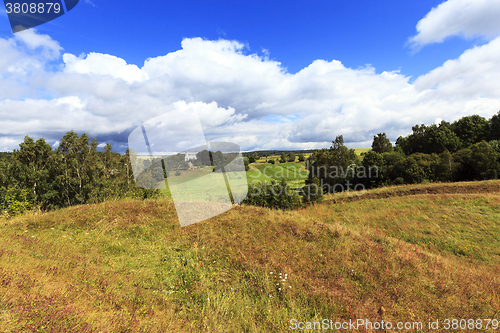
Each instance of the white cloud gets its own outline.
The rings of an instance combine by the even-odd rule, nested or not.
[[[420,77],[414,82],[414,86],[421,91],[429,89],[434,89],[434,96],[437,92],[442,98],[471,98],[479,96],[496,99],[500,96],[500,67],[498,59],[500,59],[500,37],[499,37],[487,44],[479,47],[475,47],[464,52],[458,59],[448,60],[443,65]]]
[[[66,65],[64,71],[68,73],[89,74],[110,75],[115,78],[120,78],[129,83],[136,82],[141,82],[148,79],[148,75],[143,71],[142,71],[135,65],[129,65],[122,59],[111,55],[96,53],[91,53],[84,59],[79,58],[71,54],[67,53],[63,55],[63,60]]]
[[[494,38],[500,35],[500,26],[498,22],[498,17],[500,17],[500,1],[496,0],[447,0],[431,10],[425,17],[418,22],[417,27],[417,33],[414,37],[410,38],[409,42],[413,49],[417,49],[427,44],[443,42],[447,37],[454,36],[461,36],[467,38],[471,38],[481,36],[490,39]]]
[[[208,140],[218,140],[236,143],[244,150],[261,149],[327,147],[336,135],[342,134],[350,146],[369,147],[374,134],[386,132],[393,143],[399,135],[406,135],[416,123],[434,123],[437,118],[452,121],[464,115],[479,114],[488,118],[500,109],[500,73],[496,61],[500,56],[500,39],[470,50],[421,77],[411,84],[408,77],[397,71],[378,73],[371,67],[353,69],[345,67],[340,61],[316,60],[296,74],[287,73],[280,63],[254,54],[244,54],[247,46],[235,41],[221,40],[213,41],[196,38],[183,40],[181,49],[163,56],[147,59],[142,68],[128,64],[124,60],[111,55],[91,53],[85,57],[63,54],[63,69],[55,72],[44,70],[47,56],[59,51],[58,44],[51,39],[30,36],[28,41],[0,39],[0,50],[5,50],[11,62],[0,63],[0,87],[10,87],[14,90],[0,91],[0,136],[4,141],[4,147],[15,148],[24,135],[42,136],[52,143],[57,140],[67,131],[72,130],[111,138],[119,142],[126,142],[126,133],[142,122],[168,112],[182,118],[183,112],[197,111]],[[18,75],[8,69],[15,65],[19,71],[33,73],[27,76]],[[42,99],[33,92],[41,89],[49,96]],[[30,96],[19,98],[19,90]]]
[[[23,43],[28,49],[32,51],[38,49],[40,50],[39,54],[44,58],[50,60],[55,59],[59,57],[62,50],[62,48],[57,41],[53,40],[50,36],[36,33],[36,29],[28,29],[15,34],[15,38]]]

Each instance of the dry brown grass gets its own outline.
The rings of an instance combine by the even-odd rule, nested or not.
[[[453,185],[457,192],[411,190],[420,186],[385,189],[385,197],[367,195],[361,201],[340,200],[286,212],[247,206],[241,206],[204,222],[182,228],[178,226],[171,201],[141,201],[127,200],[71,208],[51,213],[28,214],[8,220],[1,220],[0,247],[0,332],[235,332],[282,332],[290,330],[290,320],[294,318],[304,322],[328,319],[339,321],[364,318],[374,321],[420,321],[427,325],[428,319],[500,319],[500,181]]]

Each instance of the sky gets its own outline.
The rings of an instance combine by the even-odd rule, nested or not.
[[[207,141],[233,142],[244,150],[328,148],[337,135],[342,135],[349,148],[370,148],[374,135],[385,132],[393,144],[400,135],[409,135],[414,125],[456,120],[464,116],[477,114],[488,119],[500,110],[500,1],[496,0],[411,0],[261,1],[128,1],[80,0],[79,4],[68,13],[46,24],[13,34],[5,9],[0,6],[0,152],[17,149],[26,135],[36,139],[43,138],[56,149],[63,134],[72,130],[97,138],[101,145],[112,143],[114,151],[124,152],[128,145],[128,137],[138,125],[167,114],[178,131],[189,130],[189,123],[174,120],[196,113]]]

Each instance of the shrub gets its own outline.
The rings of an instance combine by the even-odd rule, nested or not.
[[[288,186],[285,177],[278,183],[273,179],[270,184],[266,182],[262,183],[250,183],[248,194],[244,202],[251,205],[279,209],[292,209],[301,206],[301,201],[299,196],[295,191],[290,189]]]
[[[0,208],[3,213],[9,215],[16,215],[23,212],[28,209],[32,208],[32,203],[28,199],[28,190],[16,187],[10,187],[6,188],[0,188]]]
[[[311,180],[306,180],[306,185],[302,190],[302,195],[303,203],[310,203],[317,202],[319,203],[323,202],[324,197],[323,196],[323,190],[321,186],[320,185],[320,180],[316,177]]]

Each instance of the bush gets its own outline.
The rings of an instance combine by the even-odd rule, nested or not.
[[[323,196],[323,190],[321,186],[320,185],[320,180],[316,177],[311,180],[307,180],[306,183],[307,184],[302,190],[302,195],[303,203],[307,204],[308,203],[318,202],[319,203],[323,202],[324,197]]]
[[[180,176],[181,174],[181,173],[178,169],[175,173],[175,176]]]
[[[278,184],[274,178],[270,184],[266,182],[262,183],[250,183],[248,194],[244,202],[244,203],[252,205],[277,209],[284,209],[284,210],[296,208],[302,205],[299,195],[295,191],[290,189],[287,185],[286,179],[284,177]]]
[[[1,188],[0,197],[0,208],[2,212],[7,215],[16,215],[21,213],[31,208],[32,208],[32,203],[27,199],[28,195],[28,190],[15,187],[10,187],[8,188]]]

